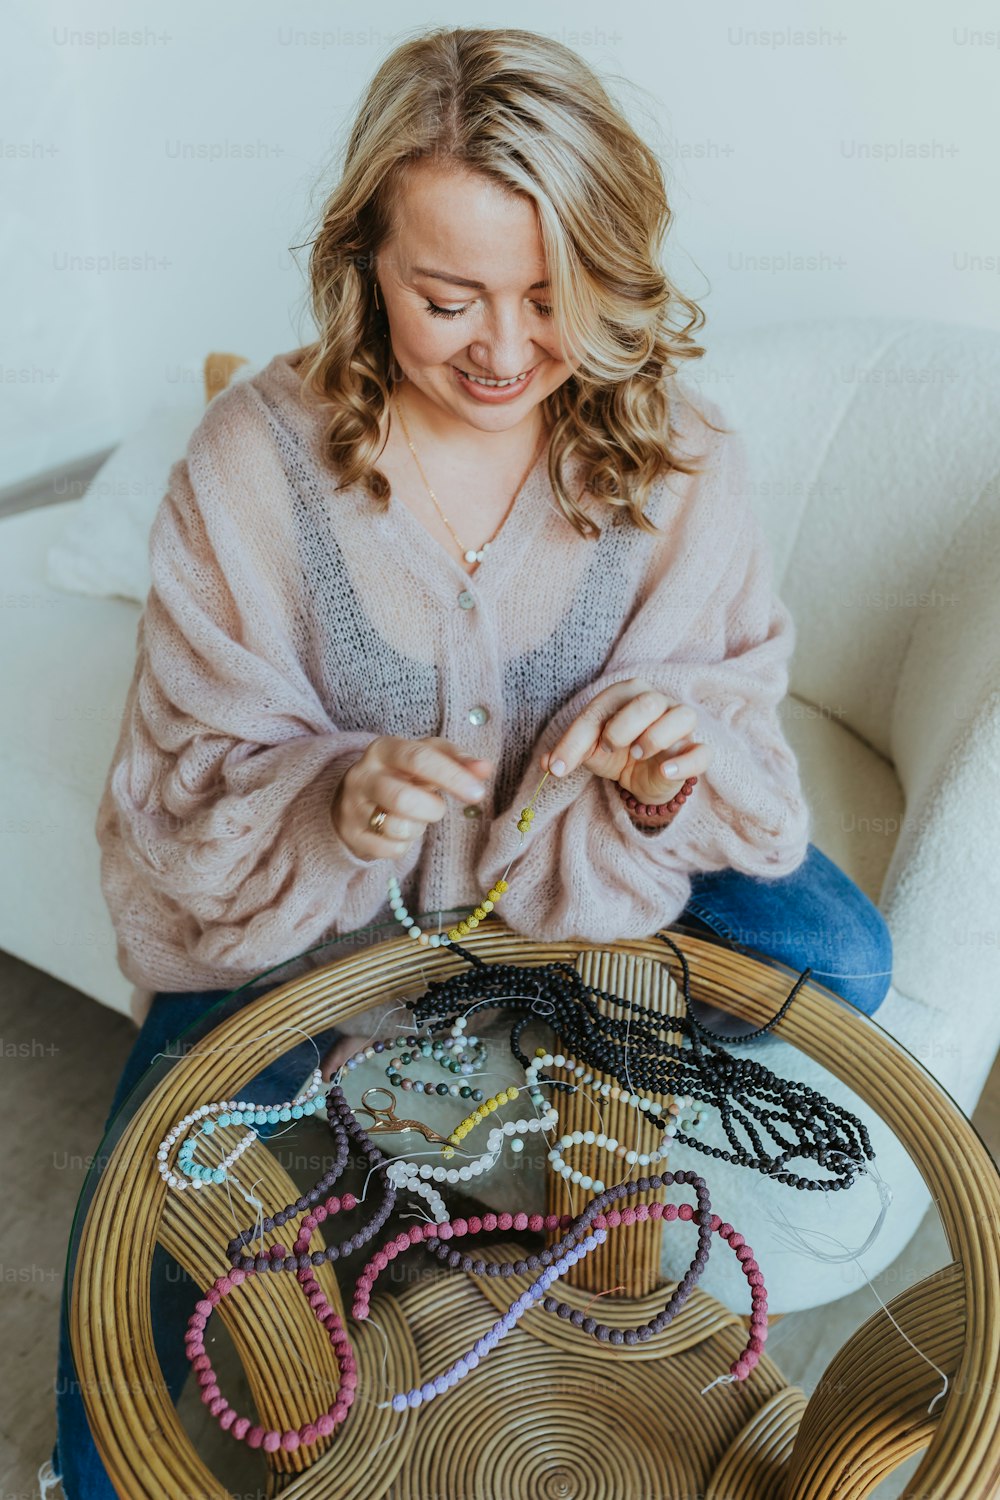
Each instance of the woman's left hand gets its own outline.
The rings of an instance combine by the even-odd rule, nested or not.
[[[644,804],[661,804],[675,795],[688,777],[702,774],[710,765],[711,753],[705,744],[690,739],[698,722],[694,709],[675,703],[637,678],[610,685],[597,695],[551,749],[539,759],[542,769],[566,776],[579,767],[618,783]],[[554,768],[559,761],[565,766],[561,773]]]

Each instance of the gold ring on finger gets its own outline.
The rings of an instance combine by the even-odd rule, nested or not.
[[[369,829],[381,835],[383,832],[383,826],[387,818],[388,814],[387,810],[379,806],[376,806],[368,822]]]

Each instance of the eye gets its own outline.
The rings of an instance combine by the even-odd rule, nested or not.
[[[428,300],[426,310],[433,316],[437,317],[454,318],[464,314],[468,309],[468,305],[454,309],[444,308]],[[533,304],[540,316],[549,317],[552,313],[552,306],[534,302]]]
[[[428,300],[427,306],[426,310],[433,316],[440,317],[453,318],[462,314],[467,310],[466,307],[455,309],[447,309],[439,306]]]

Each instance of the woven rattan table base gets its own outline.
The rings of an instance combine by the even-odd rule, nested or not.
[[[668,1328],[643,1346],[609,1348],[541,1309],[534,1309],[466,1379],[427,1405],[394,1418],[395,1436],[377,1442],[355,1411],[337,1444],[282,1494],[291,1497],[350,1495],[352,1500],[668,1500],[765,1500],[780,1493],[781,1477],[807,1398],[764,1356],[747,1382],[700,1391],[730,1366],[746,1342],[745,1324],[698,1288]],[[374,1372],[387,1397],[415,1351],[420,1374],[410,1385],[433,1379],[473,1344],[528,1283],[528,1278],[493,1279],[435,1273],[372,1307],[375,1326],[351,1325],[361,1366]],[[669,1295],[669,1286],[633,1302],[602,1300],[601,1318],[619,1327],[644,1321]],[[574,1306],[585,1307],[593,1294],[564,1285],[562,1295]],[[484,1258],[506,1259],[519,1251],[514,1243],[490,1248]]]

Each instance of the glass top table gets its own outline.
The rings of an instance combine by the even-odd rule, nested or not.
[[[782,1020],[765,1036],[743,1041],[737,1031],[769,1021],[801,976],[767,956],[731,946],[682,919],[664,931],[686,959],[695,1014],[715,1030],[736,1029],[726,1048],[841,1105],[868,1128],[874,1157],[847,1192],[803,1192],[675,1141],[657,1169],[701,1173],[717,1213],[743,1233],[766,1277],[769,1329],[761,1362],[741,1384],[706,1387],[747,1341],[751,1294],[737,1258],[718,1236],[697,1287],[671,1324],[632,1361],[535,1306],[469,1378],[415,1412],[386,1409],[392,1394],[439,1374],[454,1335],[457,1353],[476,1342],[527,1283],[456,1274],[418,1248],[391,1265],[365,1322],[350,1318],[353,1282],[373,1251],[414,1222],[414,1202],[401,1194],[381,1235],[327,1272],[359,1361],[358,1396],[342,1427],[315,1446],[273,1454],[237,1441],[213,1419],[192,1376],[172,1401],[163,1380],[177,1384],[188,1315],[227,1264],[226,1242],[259,1214],[226,1184],[209,1193],[171,1192],[157,1172],[156,1146],[181,1117],[212,1099],[256,1099],[280,1065],[304,1084],[329,1029],[375,1001],[418,999],[433,981],[469,968],[458,951],[418,946],[392,921],[338,937],[222,998],[147,1069],[112,1119],[83,1186],[68,1247],[66,1288],[75,1361],[98,1445],[114,1482],[127,1496],[338,1495],[489,1500],[604,1495],[591,1465],[595,1442],[625,1445],[617,1495],[803,1496],[992,1493],[981,1485],[1000,1469],[997,1302],[1000,1285],[1000,1174],[970,1122],[915,1058],[872,1019],[818,983],[802,983]],[[255,1422],[262,1391],[295,1384],[287,1400],[304,1422],[325,1407],[336,1374],[295,1276],[264,1276],[271,1302],[224,1298],[210,1324],[216,1381],[231,1406]],[[660,937],[607,945],[532,943],[491,918],[461,945],[486,963],[567,963],[598,988],[650,1002],[654,981],[671,1014],[685,1014],[683,963]],[[321,1113],[264,1133],[232,1171],[270,1216],[319,1181],[333,1158],[329,1127]],[[445,1195],[459,1217],[518,1207],[541,1213],[555,1201],[543,1151],[504,1154],[501,1173]],[[619,1284],[596,1291],[561,1280],[555,1290],[586,1309],[598,1296],[608,1322],[632,1327],[664,1304],[664,1292],[632,1284],[627,1258],[616,1263]],[[658,1286],[679,1282],[692,1255],[693,1231],[677,1223],[654,1242]],[[508,1043],[511,1016],[478,1027],[487,1041],[492,1079],[524,1079]],[[499,1229],[472,1253],[501,1257],[543,1249],[543,1235]],[[384,1056],[342,1077],[352,1109],[366,1089],[386,1085]],[[333,1192],[367,1190],[355,1152]],[[555,1047],[542,1018],[532,1019],[520,1045]],[[462,912],[418,913],[424,932],[445,931]],[[727,1141],[710,1109],[699,1128],[705,1148]],[[451,1097],[433,1101],[443,1126],[470,1108]],[[404,1009],[383,1024],[383,1037],[406,1035],[412,1025]],[[408,1148],[405,1136],[375,1136],[386,1157]],[[161,1288],[155,1344],[150,1311],[151,1277]],[[292,1244],[296,1219],[265,1238]],[[577,1213],[589,1196],[578,1187],[569,1200]],[[683,1420],[665,1415],[683,1398]]]

